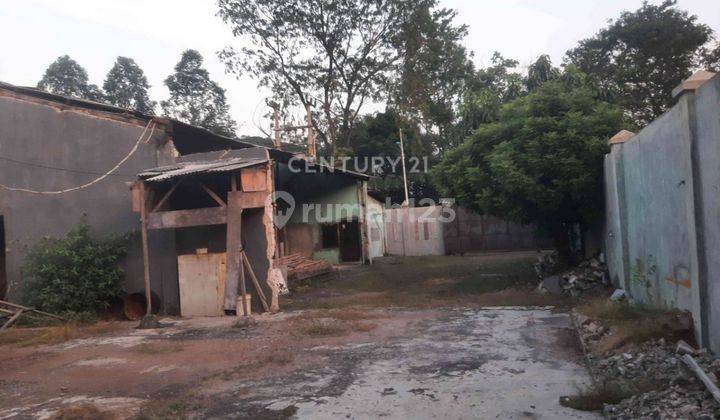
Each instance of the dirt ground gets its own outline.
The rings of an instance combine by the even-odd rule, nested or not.
[[[0,419],[9,418],[369,418],[382,417],[447,418],[594,418],[591,414],[560,407],[557,398],[584,384],[588,376],[578,356],[577,340],[563,309],[573,302],[534,292],[533,253],[501,253],[459,257],[390,258],[371,266],[348,266],[330,275],[295,286],[293,294],[282,300],[282,313],[257,315],[255,325],[237,326],[233,317],[183,319],[163,318],[164,329],[136,330],[133,322],[112,323],[102,334],[68,334],[71,340],[38,345],[40,331],[12,331],[0,337]]]

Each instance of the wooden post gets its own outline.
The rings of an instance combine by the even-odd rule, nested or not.
[[[278,149],[282,149],[282,146],[280,136],[281,132],[280,125],[280,121],[278,105],[273,103],[274,117],[274,146]]]
[[[148,234],[147,223],[147,217],[148,209],[146,185],[144,181],[140,181],[140,202],[141,224],[142,247],[143,253],[144,277],[144,283],[146,298],[146,315],[151,315],[152,311],[151,294],[150,280],[149,259]]]
[[[309,103],[304,106],[306,107],[307,121],[307,127],[308,131],[307,138],[308,146],[307,144],[308,150],[308,156],[313,157],[311,158],[316,158],[316,151],[315,136],[312,119],[312,112],[311,107]]]
[[[239,278],[240,286],[241,300],[243,307],[243,316],[248,317],[250,313],[249,303],[246,297],[246,289],[244,269],[242,260],[245,252],[242,248],[242,243],[240,239],[241,249],[237,256],[240,260],[239,267]],[[238,223],[238,233],[240,233],[241,225],[241,220]],[[242,207],[239,213],[240,220],[242,216]],[[236,258],[235,254],[232,259]]]

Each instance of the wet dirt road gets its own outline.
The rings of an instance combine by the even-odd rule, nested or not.
[[[568,315],[543,309],[489,308],[447,310],[438,317],[418,322],[402,335],[383,342],[350,344],[337,347],[322,346],[310,350],[324,355],[323,363],[313,368],[299,370],[288,376],[265,380],[234,383],[231,391],[215,395],[214,407],[199,415],[209,417],[225,417],[268,418],[286,417],[321,419],[354,418],[429,418],[456,419],[479,418],[526,419],[530,418],[579,419],[600,418],[597,414],[578,411],[558,405],[559,396],[573,393],[590,379],[573,340],[573,332]]]

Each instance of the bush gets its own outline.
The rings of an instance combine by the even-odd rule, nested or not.
[[[124,272],[117,263],[126,253],[127,236],[107,236],[103,237],[94,235],[86,220],[82,220],[80,224],[69,232],[64,238],[44,238],[32,248],[26,259],[24,271],[31,278],[25,289],[26,301],[37,308],[52,313],[64,314],[74,319],[87,319],[93,317],[97,312],[108,308],[111,300],[122,295],[120,283],[124,276]]]

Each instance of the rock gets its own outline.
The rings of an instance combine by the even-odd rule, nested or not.
[[[140,329],[150,329],[161,328],[162,325],[159,321],[155,315],[145,315],[140,321],[139,325],[135,328]]]
[[[627,293],[622,289],[616,289],[611,296],[610,299],[612,301],[618,302],[626,299],[627,297]]]
[[[555,275],[544,278],[541,284],[542,288],[548,292],[552,294],[563,294],[563,289],[562,285],[563,281],[561,277],[556,275]]]

